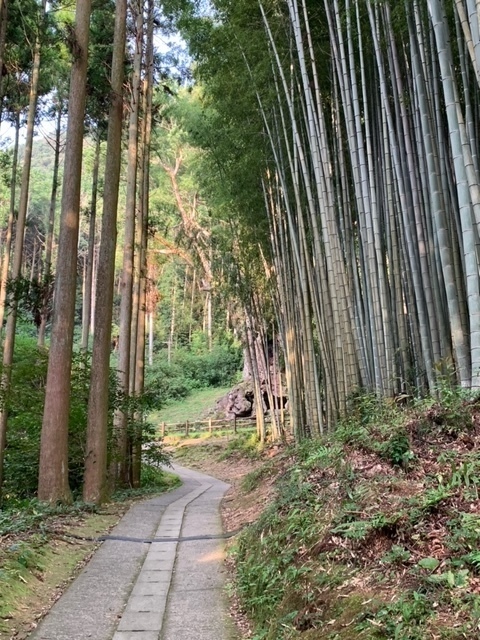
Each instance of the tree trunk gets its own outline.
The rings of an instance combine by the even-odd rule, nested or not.
[[[127,399],[129,392],[130,358],[133,294],[133,276],[135,233],[135,216],[137,185],[138,129],[139,116],[141,71],[143,48],[143,17],[142,6],[138,1],[134,6],[136,25],[136,40],[132,81],[132,97],[129,127],[127,181],[127,187],[124,230],[123,266],[122,270],[119,339],[119,355],[117,371],[119,387]],[[129,484],[129,469],[127,457],[127,445],[128,409],[120,409],[115,412],[114,427],[115,436],[114,445],[117,449],[113,462],[118,480],[125,486]]]
[[[38,495],[39,500],[53,502],[71,500],[68,479],[68,432],[70,401],[70,386],[77,275],[77,252],[79,225],[80,193],[86,90],[91,0],[84,0],[77,3],[75,23],[75,54],[71,74],[61,213],[52,333],[46,388],[45,403],[41,438]]]
[[[3,324],[5,311],[6,291],[7,282],[10,265],[12,239],[15,216],[16,190],[18,156],[20,121],[19,113],[17,111],[15,122],[15,138],[12,165],[12,172],[10,190],[10,198],[9,215],[7,225],[6,236],[2,266],[0,286],[0,336],[3,331]]]
[[[154,341],[154,311],[149,311],[148,314],[148,331],[149,335],[148,346],[148,358],[149,366],[153,365]]]
[[[58,178],[59,168],[59,162],[61,146],[61,124],[63,108],[63,101],[59,99],[55,135],[54,160],[52,187],[45,250],[45,258],[43,279],[44,283],[48,283],[52,274],[52,257],[54,234],[55,215],[59,182]],[[41,323],[39,328],[38,343],[40,347],[44,347],[47,319],[47,310],[43,309],[41,315]]]
[[[471,387],[478,388],[480,384],[480,286],[476,248],[476,239],[479,233],[473,228],[470,196],[462,147],[455,92],[454,68],[451,58],[443,11],[439,0],[428,0],[428,4],[438,52],[442,83],[445,99],[450,139],[453,155],[453,161],[456,180],[457,194],[460,212],[467,287],[467,296],[470,324]]]
[[[99,131],[97,134],[92,181],[92,188],[89,227],[88,252],[87,259],[85,283],[85,293],[83,303],[81,348],[84,352],[88,351],[88,347],[90,331],[90,323],[92,303],[92,291],[94,259],[96,227],[96,220],[97,200],[101,142]]]
[[[126,0],[117,0],[116,7],[111,82],[112,87],[105,166],[105,178],[101,240],[98,262],[96,284],[94,334],[92,360],[92,369],[89,398],[85,468],[83,497],[86,502],[100,503],[106,497],[107,451],[109,388],[109,365],[111,341],[111,328],[115,270],[116,228],[121,155],[121,144],[123,113],[123,89],[127,4]]]
[[[8,0],[0,0],[0,96],[3,96],[2,88],[3,68],[4,54],[6,38],[6,34],[8,15]],[[0,120],[1,118],[1,104],[0,106]]]
[[[169,365],[172,359],[172,353],[174,345],[174,340],[176,324],[176,287],[175,283],[172,290],[171,301],[171,309],[170,330],[169,335],[168,344],[167,359]]]

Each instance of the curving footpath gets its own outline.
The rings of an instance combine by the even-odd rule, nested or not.
[[[233,640],[238,636],[227,612],[223,563],[224,547],[219,509],[221,500],[229,485],[204,474],[176,466],[174,470],[182,479],[184,485],[170,493],[134,505],[110,534],[89,563],[40,624],[30,637],[36,640]]]

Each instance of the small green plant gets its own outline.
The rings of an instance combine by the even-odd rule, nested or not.
[[[391,463],[392,465],[401,467],[405,469],[409,467],[415,456],[411,448],[409,437],[405,432],[399,431],[392,436],[381,448],[381,455]]]
[[[465,487],[469,488],[473,486],[476,487],[480,480],[477,474],[479,470],[477,466],[474,462],[469,462],[465,461],[458,465],[458,467],[454,460],[451,465],[451,475],[448,484],[451,488]]]
[[[469,569],[461,569],[456,571],[449,570],[438,574],[432,574],[427,577],[427,581],[432,584],[444,586],[451,589],[465,587],[469,579]]]
[[[473,551],[463,556],[462,559],[464,562],[474,568],[474,569],[478,574],[480,571],[480,551]]]
[[[432,557],[426,557],[419,560],[418,565],[420,567],[428,571],[432,572],[436,570],[439,566],[440,565],[440,561],[436,558]]]
[[[418,505],[421,509],[428,511],[438,508],[439,504],[449,499],[452,494],[452,490],[447,486],[441,483],[436,486],[425,491],[422,496]],[[414,500],[417,504],[417,499]]]
[[[405,564],[410,560],[411,556],[411,552],[406,549],[402,546],[398,545],[393,545],[389,552],[384,555],[381,560],[387,564]]]
[[[306,469],[323,468],[335,463],[343,453],[342,447],[338,443],[332,442],[325,443],[322,441],[304,441],[298,448],[297,455],[302,462],[302,466]]]
[[[458,516],[448,522],[450,534],[449,546],[455,550],[474,551],[478,547],[480,540],[480,515],[473,513],[460,512]]]
[[[364,622],[357,626],[357,630],[369,629],[372,634],[371,638],[386,638],[393,640],[425,640],[425,624],[433,611],[426,595],[414,590],[410,595],[402,598],[391,604],[382,607]]]

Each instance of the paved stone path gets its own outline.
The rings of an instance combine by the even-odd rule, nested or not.
[[[175,471],[182,478],[183,484],[178,490],[135,505],[130,509],[79,576],[55,605],[30,638],[37,640],[234,640],[237,636],[227,612],[223,563],[224,541],[218,537],[222,533],[219,506],[228,485],[212,477],[176,466]]]

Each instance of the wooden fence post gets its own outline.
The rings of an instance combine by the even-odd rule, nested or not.
[[[161,427],[161,436],[164,437],[165,435],[165,422],[162,422]]]
[[[211,435],[212,433],[212,418],[210,417],[208,422],[209,432]]]
[[[185,434],[188,438],[189,432],[189,423],[190,422],[186,421],[185,426]]]

